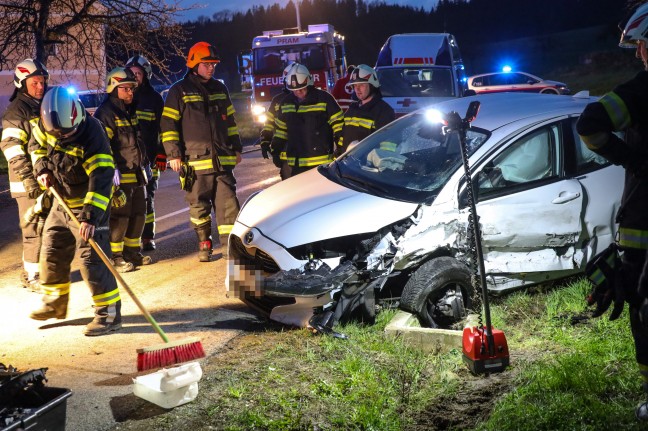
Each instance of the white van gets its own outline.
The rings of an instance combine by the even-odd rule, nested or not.
[[[397,117],[414,111],[422,107],[445,100],[465,96],[467,91],[465,70],[458,45],[453,35],[446,33],[412,33],[391,35],[381,49],[375,66],[381,86],[381,90],[384,100],[395,110]]]

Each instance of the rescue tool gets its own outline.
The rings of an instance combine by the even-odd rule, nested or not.
[[[472,281],[476,293],[481,286],[482,302],[486,325],[482,325],[482,317],[480,312],[478,326],[464,328],[463,335],[463,359],[471,371],[477,374],[503,371],[509,364],[509,353],[506,339],[503,332],[492,327],[485,274],[485,268],[481,244],[481,231],[477,214],[473,183],[468,162],[468,150],[466,144],[466,132],[477,115],[481,103],[473,100],[468,107],[465,118],[461,119],[458,113],[453,111],[446,116],[447,128],[447,133],[456,133],[459,139],[466,183],[469,215],[468,224],[468,235],[472,235],[471,240],[471,247],[473,267],[477,274],[473,274]]]
[[[171,342],[163,330],[144,306],[121,276],[115,269],[106,254],[99,246],[93,238],[89,238],[88,242],[97,253],[120,284],[131,297],[147,320],[165,342],[161,344],[137,349],[138,354],[137,361],[137,367],[138,371],[142,371],[157,368],[164,367],[205,357],[205,353],[202,345],[200,341],[197,337],[192,337],[181,340]],[[74,214],[54,187],[49,187],[49,189],[58,201],[61,206],[78,227],[80,227],[80,223]]]

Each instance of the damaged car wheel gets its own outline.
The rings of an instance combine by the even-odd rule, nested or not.
[[[422,326],[434,328],[439,327],[448,328],[465,318],[468,310],[472,307],[472,299],[474,292],[471,282],[471,276],[469,268],[455,259],[448,257],[438,257],[423,264],[413,273],[403,289],[400,301],[400,308],[417,316]]]

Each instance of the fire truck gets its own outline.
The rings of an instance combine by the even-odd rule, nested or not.
[[[261,124],[265,122],[265,113],[273,97],[281,92],[283,87],[282,74],[285,67],[292,62],[297,62],[306,66],[312,75],[315,86],[324,90],[331,91],[337,79],[341,77],[346,69],[346,62],[344,46],[344,37],[336,32],[331,24],[308,25],[307,31],[301,32],[296,28],[277,30],[264,31],[262,35],[253,39],[251,52],[239,54],[239,68],[242,75],[250,74],[242,77],[242,81],[247,80],[251,85],[251,108],[255,121]]]

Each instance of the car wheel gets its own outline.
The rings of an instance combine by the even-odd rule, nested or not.
[[[542,94],[552,94],[557,95],[560,93],[557,90],[553,89],[545,89],[540,92]]]
[[[474,292],[471,282],[471,274],[469,268],[455,259],[448,257],[440,257],[431,260],[422,265],[413,273],[403,289],[400,302],[400,308],[416,315],[422,327],[443,327],[448,328],[465,318],[468,310],[472,307],[472,299]]]

